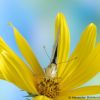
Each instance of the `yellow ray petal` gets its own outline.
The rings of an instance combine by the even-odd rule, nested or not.
[[[72,75],[74,71],[77,71],[77,68],[81,68],[79,67],[83,68],[81,66],[84,62],[84,61],[90,54],[93,50],[94,48],[96,37],[96,26],[95,25],[91,23],[85,30],[83,33],[79,43],[76,48],[71,57],[69,58],[71,59],[75,57],[76,57],[78,58],[70,62],[68,62],[68,63],[65,70],[64,71],[62,75],[62,77],[63,81],[61,82],[65,81],[69,81],[67,80],[69,76],[70,79],[70,75]]]
[[[4,81],[4,77],[2,73],[0,71],[0,79],[3,79]]]
[[[63,14],[62,13],[58,13],[57,17],[56,18],[55,33],[55,35],[56,39],[58,34],[58,52],[57,56],[58,70],[58,76],[60,76],[62,74],[65,67],[66,63],[65,64],[61,62],[66,62],[67,60],[70,48],[70,35],[67,23],[66,24],[66,20]]]
[[[37,91],[35,87],[34,78],[34,77],[31,71],[21,59],[11,50],[3,40],[4,39],[0,38],[0,62],[1,60],[0,65],[0,70],[3,75],[5,79],[5,80],[9,81],[13,83],[22,89],[28,91],[26,92],[37,93]]]
[[[38,74],[43,75],[43,71],[38,61],[37,62],[37,57],[36,59],[34,52],[33,54],[32,50],[29,45],[25,39],[15,27],[11,24],[11,25],[13,29],[16,41],[19,48],[22,54],[28,63],[29,63],[33,70],[34,74]]]
[[[93,95],[100,94],[100,85],[96,85],[98,86],[89,86],[83,87],[70,91],[68,94],[72,96],[84,96]]]
[[[51,99],[45,96],[38,96],[32,99],[33,100],[54,100],[52,99]]]
[[[57,96],[57,97],[53,99],[55,100],[71,100],[67,97],[69,96]]]
[[[72,77],[71,75],[69,79],[66,79],[68,80],[64,83],[66,84],[63,84],[63,86],[64,88],[62,89],[67,90],[72,89],[81,85],[88,81],[92,78],[97,74],[98,70],[100,70],[100,43],[98,43],[95,48],[88,57],[87,57],[85,61],[83,61],[84,63],[80,66],[82,67],[77,68],[77,70],[73,73]]]

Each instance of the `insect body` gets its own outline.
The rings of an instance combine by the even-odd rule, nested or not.
[[[50,63],[46,69],[45,68],[45,73],[46,77],[50,77],[48,78],[52,77],[52,78],[56,77],[57,71],[57,64],[51,63],[51,65]]]
[[[45,73],[46,77],[53,77],[51,78],[57,77],[57,64],[66,63],[67,63],[77,58],[78,57],[73,57],[73,58],[67,61],[57,63],[57,58],[58,46],[59,34],[57,34],[57,36],[53,49],[51,62],[45,70]],[[59,33],[59,32],[58,31],[58,33]]]
[[[45,73],[47,77],[52,77],[53,78],[57,76],[57,61],[56,63],[57,57],[57,51],[58,39],[57,39],[54,45],[52,56],[51,62],[45,70]]]

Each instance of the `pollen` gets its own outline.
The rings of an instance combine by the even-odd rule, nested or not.
[[[59,95],[60,89],[59,82],[57,78],[50,78],[47,77],[43,78],[39,81],[41,82],[38,82],[37,86],[38,92],[42,95],[44,95],[50,98],[54,98]]]

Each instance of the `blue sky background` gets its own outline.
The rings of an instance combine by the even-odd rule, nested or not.
[[[47,57],[43,50],[43,46],[45,45],[49,55],[51,55],[52,47],[53,46],[54,34],[55,17],[58,12],[62,12],[65,14],[69,27],[71,35],[71,52],[72,52],[81,35],[82,32],[88,24],[92,22],[96,24],[97,26],[97,42],[100,41],[100,0],[0,0],[0,34],[8,44],[19,56],[23,58],[18,49],[15,41],[11,27],[8,26],[8,22],[12,22],[19,30],[22,34],[27,40],[34,51],[40,63],[43,67],[46,67],[48,65],[49,61],[47,58]],[[20,91],[20,89],[8,82],[0,80],[0,100],[25,100],[24,96],[27,95],[25,92]],[[87,85],[100,84],[100,76],[98,73],[98,75],[91,80],[91,81],[84,85]]]

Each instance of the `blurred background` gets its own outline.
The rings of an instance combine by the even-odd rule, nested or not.
[[[92,22],[96,24],[97,28],[97,42],[100,41],[100,0],[0,0],[0,36],[4,37],[3,38],[14,51],[23,59],[23,58],[18,49],[15,41],[12,29],[8,26],[8,22],[12,22],[19,30],[24,37],[26,38],[36,55],[40,63],[44,68],[49,64],[49,60],[46,55],[43,49],[43,46],[45,46],[47,51],[49,55],[51,55],[53,43],[54,41],[54,33],[55,19],[56,15],[58,12],[62,12],[65,14],[69,27],[71,35],[71,52],[72,52],[80,38],[82,32],[88,24]],[[28,94],[26,92],[22,91],[14,85],[8,82],[1,80],[0,81],[0,100],[26,100],[25,96]],[[100,76],[98,73],[94,78],[84,85],[89,85],[100,84]]]

